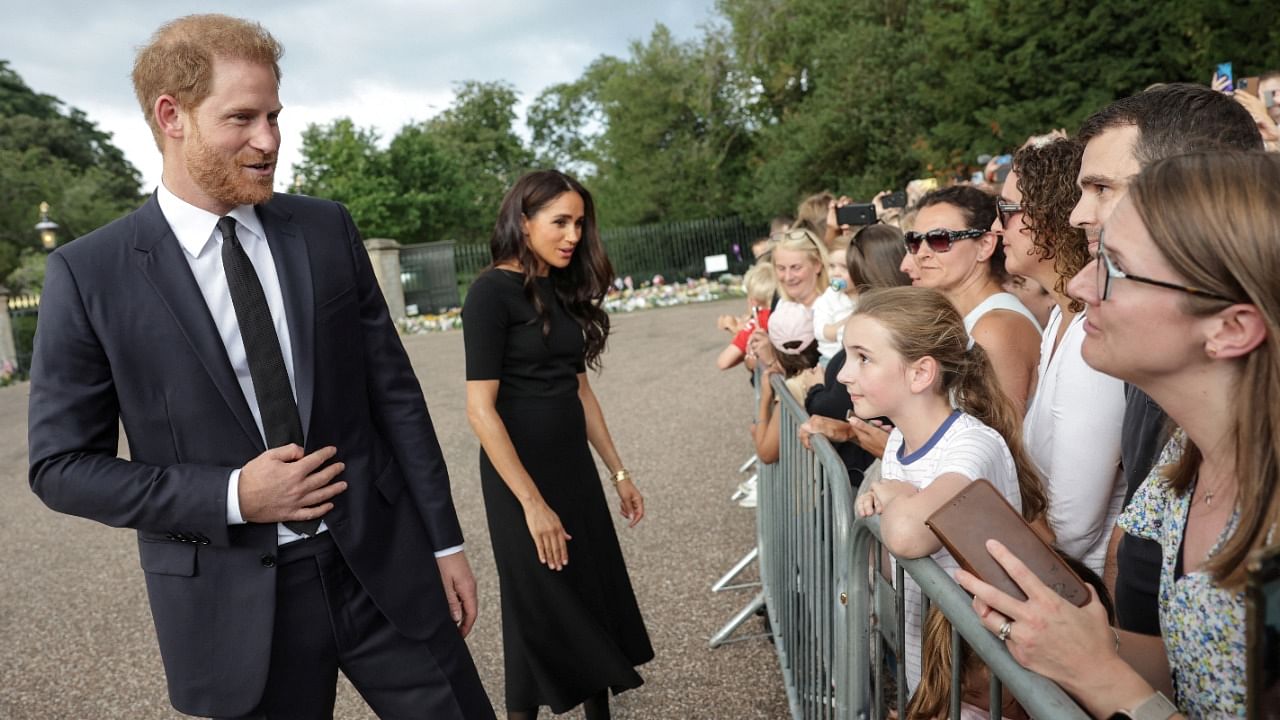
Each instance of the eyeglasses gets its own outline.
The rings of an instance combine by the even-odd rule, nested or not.
[[[1194,295],[1233,303],[1238,302],[1230,298],[1202,289],[1153,279],[1126,273],[1116,266],[1110,254],[1106,251],[1103,237],[1100,233],[1098,251],[1096,260],[1098,267],[1098,290],[1101,301],[1109,300],[1112,286],[1112,279],[1126,279],[1155,286],[1179,291]]]
[[[924,233],[910,232],[905,233],[904,238],[907,250],[912,254],[917,254],[922,243],[927,243],[930,249],[936,253],[945,253],[951,251],[954,241],[978,238],[991,231],[975,229],[959,230],[933,229]]]
[[[802,240],[812,242],[816,247],[821,242],[814,233],[806,229],[801,228],[772,233],[769,239],[774,246],[784,241],[793,240]]]
[[[1010,221],[1014,215],[1024,210],[1023,204],[1019,202],[1010,202],[1001,200],[997,204],[997,212],[1002,228],[1008,228]]]

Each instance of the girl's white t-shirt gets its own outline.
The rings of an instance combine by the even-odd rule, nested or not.
[[[896,428],[890,433],[882,461],[882,479],[904,481],[922,490],[943,474],[958,473],[972,480],[987,479],[1020,513],[1022,506],[1015,464],[1005,441],[1000,434],[974,417],[956,409],[924,446],[905,456],[903,452],[901,431]],[[910,692],[914,692],[921,676],[922,591],[908,573],[905,577],[906,609],[906,675]],[[946,549],[942,548],[931,556],[948,575],[953,577],[959,565]]]

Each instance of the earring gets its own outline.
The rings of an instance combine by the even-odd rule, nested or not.
[[[1211,345],[1206,347],[1206,354],[1211,358],[1216,359],[1219,351],[1217,347]]]

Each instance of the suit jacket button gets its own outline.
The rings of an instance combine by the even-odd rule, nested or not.
[[[268,554],[263,554],[260,558],[261,563],[263,567],[270,568],[274,567],[276,564],[276,559],[274,555]]]

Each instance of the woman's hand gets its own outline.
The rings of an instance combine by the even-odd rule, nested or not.
[[[1099,684],[1104,687],[1115,677],[1117,663],[1124,664],[1117,654],[1116,637],[1108,626],[1106,611],[1090,586],[1091,602],[1082,608],[1072,605],[1046,585],[1003,545],[995,540],[987,540],[986,548],[1027,595],[1027,601],[1020,601],[962,570],[957,572],[956,579],[963,588],[974,595],[973,607],[988,630],[998,635],[1008,622],[1005,641],[1012,655],[1021,665],[1054,681],[1074,692],[1083,690],[1089,695]]]
[[[541,499],[525,506],[526,522],[538,553],[539,561],[553,570],[561,570],[568,562],[567,541],[573,539],[565,530],[557,514]]]
[[[851,439],[868,452],[878,458],[883,458],[884,453],[892,427],[875,420],[868,421],[851,415],[846,423],[850,426]]]
[[[620,514],[629,521],[628,527],[635,527],[643,518],[645,514],[644,507],[644,501],[642,495],[630,479],[625,479],[615,484],[615,488],[620,498]]]

